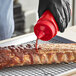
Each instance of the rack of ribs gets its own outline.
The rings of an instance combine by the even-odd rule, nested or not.
[[[76,44],[73,43],[69,44],[39,44],[38,48],[38,52],[37,53],[34,45],[26,44],[28,45],[15,45],[17,46],[11,45],[13,46],[0,47],[0,69],[7,67],[20,66],[27,65],[42,64],[47,64],[60,63],[64,63],[62,62],[67,63],[72,62],[76,62]]]

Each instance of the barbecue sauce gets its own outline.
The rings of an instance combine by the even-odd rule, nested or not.
[[[30,56],[30,60],[32,65],[33,63],[33,56],[32,55],[34,51],[33,47],[32,50],[30,50],[30,47],[32,47],[29,43],[28,45],[27,43],[26,48],[24,48],[24,47],[20,45],[21,46],[13,46],[15,47],[9,46],[8,48],[12,51],[13,55],[14,53],[16,57],[17,56],[20,60],[21,63],[23,63],[23,57],[25,54],[29,54]],[[15,61],[14,64],[17,64]],[[28,50],[27,48],[28,46]],[[24,49],[22,49],[23,47]]]
[[[36,52],[38,52],[38,48],[37,47],[38,43],[38,39],[37,37],[35,46]]]

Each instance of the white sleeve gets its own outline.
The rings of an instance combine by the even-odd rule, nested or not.
[[[13,12],[13,0],[0,0],[0,40],[6,39],[11,37],[14,30],[14,25]]]

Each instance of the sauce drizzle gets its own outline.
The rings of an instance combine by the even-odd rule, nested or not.
[[[38,48],[37,47],[38,43],[38,39],[37,37],[35,46],[36,52],[38,52]]]

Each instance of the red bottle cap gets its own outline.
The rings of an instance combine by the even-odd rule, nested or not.
[[[53,16],[49,10],[48,10],[45,12],[44,13],[38,21],[34,28],[34,33],[36,34],[37,38],[43,40],[43,41],[47,41],[51,39],[55,36],[56,36],[58,29],[57,23],[56,22]]]

